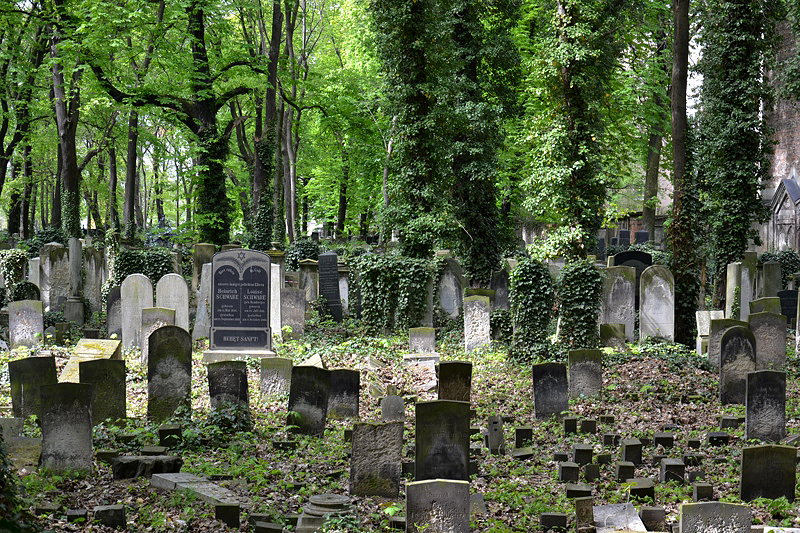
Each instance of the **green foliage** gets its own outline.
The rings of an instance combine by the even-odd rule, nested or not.
[[[251,249],[265,251],[271,249],[271,245],[273,229],[273,208],[270,189],[265,189],[262,194],[258,207],[255,218],[252,223],[252,232],[249,244]]]
[[[149,248],[144,250],[128,249],[120,250],[115,263],[114,282],[109,286],[119,285],[129,274],[140,273],[146,275],[151,281],[155,285],[162,276],[173,272],[172,256],[169,250],[165,248]]]
[[[43,245],[52,242],[57,242],[65,246],[68,244],[68,237],[62,228],[49,226],[36,232],[36,234],[31,238],[22,242],[23,247],[27,248],[28,254],[31,257],[38,257],[40,254],[40,250]]]
[[[550,344],[547,338],[547,328],[552,317],[555,294],[554,281],[547,266],[534,259],[525,259],[520,262],[510,275],[510,302],[513,321],[513,339],[510,354],[515,359],[526,360],[546,359],[549,353]]]
[[[9,301],[18,301],[32,299],[40,299],[40,292],[34,283],[24,280],[13,285],[9,294]]]
[[[512,341],[513,337],[513,318],[511,312],[503,309],[495,309],[490,314],[490,326],[492,338],[504,343],[508,343]]]
[[[22,282],[28,262],[28,255],[21,249],[0,250],[0,273],[5,281],[6,289],[6,296],[10,295],[16,284]]]
[[[778,261],[781,265],[781,269],[782,289],[786,290],[795,273],[800,272],[800,254],[792,250],[785,250],[778,252],[765,252],[758,257],[759,264],[769,261]]]
[[[0,432],[0,532],[5,531],[22,533],[30,531],[36,531],[35,527],[31,524],[31,518],[25,509],[17,493],[17,488],[15,480],[17,476],[15,470],[8,460],[4,445],[2,432]]]
[[[402,330],[418,326],[421,322],[427,309],[427,298],[428,284],[432,282],[436,269],[434,263],[430,261],[394,255],[365,254],[351,259],[350,266],[355,273],[355,277],[358,281],[362,305],[362,321],[369,331],[388,331],[395,328]]]
[[[320,245],[312,240],[307,238],[297,240],[287,248],[285,259],[286,263],[286,269],[289,271],[299,271],[299,261],[305,259],[310,259],[317,260],[321,252]]]
[[[598,328],[598,321],[600,302],[602,291],[602,276],[599,270],[588,260],[569,262],[562,271],[557,287],[560,317],[560,336],[559,341],[567,350],[582,349],[591,349],[597,347],[599,341]]]

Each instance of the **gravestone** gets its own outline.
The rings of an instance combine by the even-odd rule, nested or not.
[[[108,419],[114,422],[127,417],[126,406],[126,370],[125,361],[120,359],[98,359],[79,362],[79,383],[92,385],[91,393],[92,403],[91,419],[94,426]]]
[[[197,293],[197,302],[194,326],[192,330],[192,340],[210,337],[211,313],[211,289],[212,285],[211,280],[211,263],[207,263],[202,266],[202,275],[200,283],[200,287]]]
[[[778,297],[778,292],[782,290],[782,282],[781,263],[777,261],[767,261],[762,265],[763,283],[762,297]]]
[[[69,295],[70,275],[68,249],[59,243],[52,242],[40,247],[40,280],[39,286],[45,312],[50,311],[63,311],[65,303]]]
[[[450,400],[469,403],[471,400],[471,391],[472,363],[461,361],[449,361],[438,364],[438,400]]]
[[[728,319],[711,319],[710,326],[710,331],[708,347],[708,360],[715,368],[719,367],[721,344],[722,334],[728,329],[732,327],[737,326],[748,328],[749,324],[741,321]]]
[[[781,314],[785,315],[787,324],[791,325],[793,320],[797,320],[798,294],[798,290],[781,290],[777,294],[781,304]]]
[[[599,395],[602,389],[602,351],[598,349],[592,350],[575,350],[569,351],[568,358],[568,367],[569,373],[568,377],[569,393],[569,398],[589,397]]]
[[[48,385],[57,384],[55,357],[32,357],[8,362],[8,368],[10,383],[13,417],[26,419],[31,415],[36,415],[41,419],[41,396],[40,387]]]
[[[250,427],[250,418],[247,373],[247,365],[245,361],[220,361],[207,365],[210,406],[212,410],[220,410],[227,411],[233,409],[233,417],[239,426]]]
[[[214,244],[204,243],[196,243],[193,248],[193,261],[192,284],[192,289],[198,291],[202,282],[202,277],[205,273],[203,268],[205,264],[211,263],[212,258],[216,251],[216,248]]]
[[[495,291],[493,303],[493,309],[504,310],[509,310],[510,306],[510,294],[509,290],[510,284],[510,276],[508,268],[503,268],[502,270],[493,272],[490,283],[490,289]]]
[[[697,330],[696,347],[696,353],[699,355],[705,355],[708,351],[709,338],[711,326],[711,319],[724,319],[724,311],[716,310],[711,311],[699,310],[696,313],[696,326]]]
[[[596,506],[592,506],[592,519],[597,529],[597,533],[608,533],[620,531],[631,532],[643,532],[647,531],[632,503],[621,503]]]
[[[305,294],[303,290],[298,288],[285,287],[281,289],[281,328],[288,326],[291,330],[289,334],[289,339],[296,339],[304,334],[305,318]]]
[[[41,386],[41,419],[42,441],[41,464],[43,468],[55,471],[92,471],[92,384],[59,383]]]
[[[10,302],[8,306],[9,328],[9,343],[11,349],[21,346],[33,347],[35,344],[44,344],[43,309],[43,302],[35,300],[22,300],[20,301]]]
[[[568,387],[566,365],[559,363],[543,363],[533,365],[532,372],[533,381],[534,411],[535,417],[540,419],[552,416],[559,416],[568,409]]]
[[[463,301],[464,311],[464,333],[465,351],[469,352],[474,350],[479,347],[488,347],[491,339],[490,314],[490,300],[488,296],[482,296],[477,295],[465,297]]]
[[[292,359],[277,357],[266,357],[261,358],[260,377],[260,394],[262,398],[269,395],[288,393],[290,387],[293,363]]]
[[[319,296],[318,287],[319,280],[318,265],[317,261],[310,259],[304,259],[299,261],[299,288],[304,291],[305,303],[305,309],[309,310],[311,305],[317,301]]]
[[[603,288],[601,304],[600,322],[606,324],[623,324],[625,336],[628,341],[633,341],[634,334],[636,296],[637,292],[635,286],[637,276],[636,268],[627,266],[612,266],[603,270]]]
[[[781,371],[761,370],[747,374],[746,392],[745,439],[751,439],[778,442],[785,437],[786,429],[786,373]]]
[[[469,494],[469,482],[450,479],[433,479],[429,480],[411,482],[406,485],[406,533],[469,533],[470,529]]]
[[[147,364],[149,352],[149,337],[152,332],[162,327],[175,325],[175,310],[158,307],[148,307],[142,309],[140,341],[141,351],[140,360],[143,365]]]
[[[84,306],[82,298],[83,290],[83,278],[82,274],[83,260],[83,254],[81,240],[72,236],[69,240],[69,267],[70,287],[68,299],[64,304],[64,316],[67,321],[74,322],[79,325],[83,325],[84,321]]]
[[[343,316],[349,316],[350,314],[349,302],[350,294],[349,268],[344,263],[339,263],[337,271],[338,277],[339,294],[341,303]]]
[[[618,242],[620,246],[627,250],[631,243],[631,235],[629,230],[620,229],[618,232]]]
[[[727,264],[726,275],[726,286],[725,309],[725,317],[732,320],[743,320],[738,316],[733,316],[734,312],[734,305],[737,304],[741,307],[741,288],[742,268],[741,261]]]
[[[153,290],[151,281],[144,274],[136,274],[128,275],[122,283],[120,292],[121,296],[122,339],[124,347],[141,347],[142,309],[153,307]]]
[[[650,266],[642,273],[640,281],[640,338],[643,339],[650,336],[663,338],[671,341],[674,340],[674,322],[675,300],[673,274],[666,268],[659,265]]]
[[[171,417],[179,407],[191,408],[191,379],[192,345],[191,337],[188,332],[176,326],[165,326],[152,332],[149,339],[148,378],[148,401],[147,414],[148,418],[156,422],[162,422]]]
[[[336,322],[341,323],[343,318],[343,314],[339,288],[338,267],[338,257],[336,253],[332,252],[326,252],[318,256],[319,288],[319,296],[326,299],[326,307]]]
[[[640,282],[641,276],[645,269],[652,265],[652,257],[649,253],[638,251],[624,251],[613,256],[609,261],[609,266],[627,266],[635,268],[636,272],[636,280],[634,285],[635,295],[635,310],[639,310],[640,300]]]
[[[681,533],[751,533],[751,512],[749,507],[745,505],[715,502],[702,502],[700,503],[685,503],[680,506],[679,524]]]
[[[789,502],[793,502],[795,497],[797,450],[794,446],[770,445],[743,447],[741,461],[740,488],[740,500],[748,502],[758,498],[776,499],[785,496]]]
[[[266,252],[270,258],[271,263],[270,288],[270,327],[272,335],[277,335],[283,338],[282,323],[282,290],[284,286],[285,274],[285,253],[273,247]]]
[[[488,433],[486,438],[487,446],[491,454],[496,455],[505,453],[505,439],[503,429],[503,418],[500,416],[491,416],[488,418],[487,431]]]
[[[101,359],[109,359],[122,360],[121,341],[117,340],[94,339],[82,338],[78,342],[66,365],[61,372],[59,379],[60,382],[80,382],[80,377],[79,364],[86,361]]]
[[[416,402],[415,449],[415,479],[419,481],[438,478],[465,480],[469,480],[469,433],[470,407],[468,402],[444,400]]]
[[[405,421],[405,407],[403,398],[401,396],[394,394],[390,394],[381,399],[380,405],[381,407],[381,418],[383,422]]]
[[[750,331],[754,334],[756,351],[756,370],[782,370],[785,365],[787,346],[786,322],[784,315],[768,312],[750,313],[748,318]]]
[[[294,366],[292,370],[292,375],[289,394],[287,424],[297,426],[297,432],[314,436],[322,436],[324,432],[328,406],[331,377],[328,370],[314,366]]]
[[[744,404],[746,396],[747,373],[755,371],[756,367],[755,338],[749,330],[740,326],[734,326],[724,331],[721,342],[719,385],[720,401],[723,405],[730,404]]]
[[[598,238],[597,251],[597,257],[603,260],[605,259],[606,243],[605,238],[600,237],[602,238]]]
[[[350,496],[378,496],[388,498],[397,498],[399,494],[402,471],[402,456],[404,423],[400,422],[388,423],[357,423],[353,426],[352,443],[352,454],[350,462],[349,491]]]
[[[34,258],[30,258],[28,264],[28,272],[27,279],[38,287],[40,287],[40,268],[41,260],[39,256]]]
[[[649,232],[645,231],[636,231],[634,236],[635,240],[635,244],[645,244],[650,241],[649,240]]]
[[[174,325],[189,331],[189,288],[183,276],[173,273],[162,276],[158,281],[156,285],[156,307],[171,309],[175,311]]]
[[[447,257],[442,259],[443,265],[439,275],[438,284],[439,304],[446,314],[452,319],[458,318],[463,305],[463,289],[465,282],[462,269],[458,262],[452,258]]]
[[[755,289],[758,263],[757,258],[757,253],[753,251],[746,251],[741,262],[741,280],[740,303],[741,303],[739,320],[746,321],[750,311],[750,303],[753,299],[755,295]]]
[[[612,348],[616,351],[623,352],[627,351],[626,343],[625,324],[608,324],[600,323],[599,328],[600,338],[602,346]]]
[[[330,371],[330,384],[327,417],[334,419],[358,418],[359,414],[360,374],[359,370],[341,369],[335,369]]]
[[[107,326],[106,331],[108,338],[112,339],[116,335],[116,339],[122,339],[122,313],[121,290],[121,286],[113,286],[110,290],[106,298],[106,318]]]
[[[752,300],[750,303],[750,314],[764,312],[769,312],[777,314],[781,314],[780,298],[776,297],[765,297]]]
[[[102,312],[102,289],[103,285],[106,280],[106,271],[103,251],[92,247],[88,247],[83,249],[84,259],[85,282],[83,294],[88,303],[91,312]]]
[[[429,327],[409,328],[409,351],[413,354],[429,354],[436,353],[435,328]]]

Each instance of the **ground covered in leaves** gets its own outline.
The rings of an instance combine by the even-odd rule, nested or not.
[[[613,415],[614,423],[599,423],[597,434],[565,435],[560,422],[534,419],[530,365],[509,361],[502,345],[465,355],[459,333],[443,335],[437,346],[442,360],[470,360],[473,364],[472,404],[477,413],[471,425],[485,427],[488,416],[502,415],[508,447],[513,447],[514,427],[532,425],[534,457],[520,461],[508,455],[494,456],[478,445],[479,472],[471,481],[471,492],[483,494],[486,511],[472,516],[473,532],[526,532],[539,528],[539,514],[546,511],[575,512],[558,477],[553,452],[569,452],[574,443],[591,443],[596,454],[611,453],[612,464],[600,466],[601,478],[593,483],[595,504],[629,502],[629,486],[614,480],[613,462],[619,460],[618,446],[603,446],[603,433],[615,433],[622,437],[651,437],[666,424],[676,424],[674,449],[644,447],[645,464],[637,468],[636,477],[658,478],[658,469],[646,459],[657,452],[673,458],[689,451],[688,439],[701,439],[704,458],[701,466],[687,467],[712,484],[716,500],[738,503],[739,462],[744,441],[743,425],[732,431],[729,446],[712,448],[705,442],[706,433],[718,430],[718,417],[724,414],[745,415],[743,406],[721,406],[717,398],[717,378],[706,362],[683,347],[665,343],[629,345],[627,353],[605,353],[602,395],[570,401],[570,414],[581,419]],[[277,523],[287,514],[298,513],[311,495],[325,493],[347,494],[349,469],[344,431],[352,422],[329,421],[324,439],[289,435],[285,427],[288,395],[259,398],[257,364],[248,367],[253,431],[241,433],[226,426],[230,420],[209,415],[206,373],[201,361],[203,345],[198,345],[194,357],[191,421],[184,419],[184,442],[175,452],[184,458],[183,472],[229,479],[218,482],[238,494],[242,502],[242,531],[247,530],[247,514],[266,513]],[[44,501],[69,509],[91,508],[97,505],[125,503],[129,531],[231,531],[213,518],[213,509],[190,494],[160,491],[150,487],[146,479],[113,481],[109,467],[98,460],[91,475],[58,475],[26,470],[19,472],[18,487],[31,511]],[[379,397],[392,385],[406,400],[405,459],[413,459],[414,400],[435,400],[435,391],[424,391],[427,376],[401,364],[408,338],[363,336],[351,331],[320,327],[299,340],[276,345],[277,354],[299,362],[318,354],[329,368],[351,368],[361,370],[361,420],[380,420]],[[96,426],[94,448],[116,448],[132,452],[144,445],[157,445],[156,427],[146,424],[146,371],[137,361],[138,351],[126,352],[129,423],[126,427]],[[404,494],[394,499],[352,498],[358,512],[358,524],[330,524],[329,531],[389,531],[389,516],[403,513]],[[800,527],[798,506],[783,500],[751,502],[754,523]],[[800,363],[790,348],[787,364],[787,434],[800,433],[800,397],[797,380]],[[665,506],[668,520],[676,520],[680,503],[692,501],[691,484],[656,483],[655,502],[636,502]],[[63,511],[35,519],[43,529],[63,531],[104,531],[97,524],[67,523]],[[24,353],[0,353],[0,406],[11,406],[6,360],[24,357]],[[279,451],[272,447],[272,441],[298,439],[297,451]],[[65,365],[70,348],[54,348],[59,364]],[[38,430],[29,420],[24,431],[34,437]],[[120,435],[134,433],[134,440],[123,445]]]

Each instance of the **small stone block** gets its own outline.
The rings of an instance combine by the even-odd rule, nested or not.
[[[693,502],[708,501],[713,501],[713,488],[711,484],[703,482],[693,483]]]
[[[654,434],[654,445],[657,446],[661,445],[664,448],[672,448],[674,445],[674,434],[667,432],[658,432]]]
[[[584,476],[586,481],[590,483],[595,481],[600,478],[600,469],[599,464],[588,464],[584,466]]]
[[[165,424],[158,428],[159,445],[167,448],[177,446],[182,440],[182,429],[180,424]]]
[[[652,442],[652,439],[648,437],[639,437],[639,439],[643,447],[647,447],[651,446]]]
[[[553,461],[558,462],[565,462],[569,460],[569,454],[565,452],[554,452],[553,457]]]
[[[719,420],[719,425],[720,429],[733,429],[737,428],[740,424],[739,418],[736,416],[726,415],[722,415]]]
[[[521,448],[516,448],[511,451],[511,456],[518,460],[525,460],[530,458],[534,456],[534,451],[532,447],[525,447]]]
[[[688,474],[688,482],[690,483],[694,483],[702,480],[705,479],[705,472],[701,470],[696,470],[698,471],[690,471]]]
[[[51,502],[42,502],[35,506],[34,510],[34,514],[38,516],[40,515],[44,515],[56,513],[59,511],[59,507]]]
[[[248,513],[247,523],[248,527],[254,527],[257,522],[269,522],[272,517],[265,513]]]
[[[614,447],[618,445],[620,438],[619,434],[603,434],[603,446]]]
[[[167,447],[163,446],[143,446],[140,450],[141,455],[146,456],[155,456],[166,455],[167,451]]]
[[[628,479],[633,478],[635,474],[635,466],[633,462],[627,461],[620,461],[616,463],[615,472],[615,477],[617,481],[624,481]]]
[[[101,525],[111,528],[119,528],[126,529],[126,524],[125,509],[123,505],[107,505],[94,507],[92,513],[93,521],[97,521]]]
[[[574,434],[578,433],[577,432],[577,417],[564,417],[563,421],[564,435]]]
[[[635,438],[623,439],[620,441],[621,451],[621,460],[631,462],[637,465],[642,463],[642,444],[640,440]]]
[[[523,426],[515,428],[515,448],[524,448],[526,444],[531,444],[533,437],[533,432],[532,427],[528,426]]]
[[[615,417],[612,415],[600,415],[599,420],[601,424],[612,425],[613,425],[615,421]]]
[[[667,531],[665,508],[658,506],[641,506],[639,513],[640,518],[648,531]]]
[[[680,426],[676,424],[672,423],[668,424],[664,424],[662,427],[662,431],[665,432],[671,432],[676,431],[680,429]]]
[[[593,459],[593,449],[592,445],[588,444],[583,444],[577,443],[573,445],[572,454],[573,458],[573,462],[582,466],[591,463]]]
[[[572,462],[561,462],[558,466],[558,478],[560,482],[578,482],[579,472],[579,464]]]
[[[88,510],[84,509],[71,509],[67,510],[66,517],[68,523],[78,522],[85,523],[88,519]]]
[[[214,506],[215,510],[215,518],[224,523],[229,527],[238,529],[240,525],[240,508],[238,503],[219,503]]]
[[[406,461],[402,462],[402,473],[405,477],[409,475],[413,477],[414,476],[415,466],[415,461]]]
[[[395,515],[388,518],[388,523],[390,529],[406,532],[406,517],[402,515]]]
[[[566,484],[566,497],[572,499],[570,498],[591,497],[592,489],[591,485],[583,484]]]
[[[598,465],[611,464],[611,454],[605,453],[601,454],[597,454],[597,463]]]
[[[120,455],[119,449],[101,449],[96,451],[96,456],[98,460],[105,463],[110,464],[112,460]]]
[[[654,481],[648,478],[632,478],[626,480],[627,483],[631,483],[630,494],[631,497],[636,499],[649,498],[653,501],[655,500]]]
[[[661,460],[660,467],[659,478],[660,482],[675,481],[682,483],[684,482],[685,468],[684,462],[680,459],[674,459],[666,458]]]
[[[729,434],[725,432],[709,432],[707,435],[707,441],[710,446],[724,446],[728,445],[729,441]]]
[[[681,458],[686,466],[700,466],[702,463],[702,455],[694,453],[687,453],[683,454]]]
[[[693,439],[688,439],[687,443],[687,447],[691,449],[699,449],[701,446],[701,441],[700,439],[692,438]]]
[[[543,530],[553,529],[565,531],[567,527],[568,520],[568,516],[566,513],[550,512],[540,513],[540,523]]]
[[[285,530],[282,525],[269,522],[261,521],[255,523],[254,533],[281,533]]]
[[[583,419],[580,423],[580,432],[587,434],[593,434],[597,433],[597,420],[593,419]]]
[[[352,442],[353,428],[348,428],[350,429],[344,429],[344,442]]]
[[[662,454],[653,454],[651,458],[651,465],[660,467],[662,458],[663,459],[667,457],[666,456]]]

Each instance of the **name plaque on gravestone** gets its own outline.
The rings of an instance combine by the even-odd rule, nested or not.
[[[326,252],[318,256],[319,290],[319,295],[326,299],[327,307],[336,322],[342,322],[342,305],[339,287],[338,260],[338,255],[334,252]]]
[[[237,249],[215,254],[212,259],[212,300],[211,323],[211,348],[260,348],[271,349],[271,334],[269,324],[270,290],[270,258],[265,254],[249,250]]]

